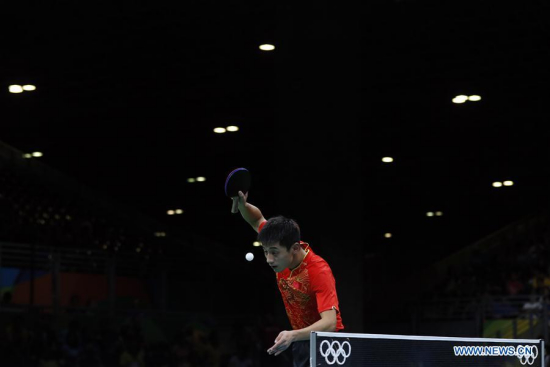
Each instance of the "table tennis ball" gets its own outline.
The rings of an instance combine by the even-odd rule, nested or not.
[[[247,253],[245,257],[247,259],[245,260],[252,261],[254,259],[254,255],[253,254],[249,252],[250,253]]]

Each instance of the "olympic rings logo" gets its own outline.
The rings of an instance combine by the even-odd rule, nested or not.
[[[519,345],[516,350],[519,352],[521,349],[522,353],[523,354],[517,353],[517,356],[521,364],[524,365],[529,364],[527,365],[532,365],[538,356],[538,348],[535,346],[529,346],[530,350],[529,354],[524,346]]]
[[[343,365],[348,357],[351,355],[351,346],[349,342],[345,341],[341,344],[337,341],[330,342],[327,340],[323,340],[320,345],[320,354],[324,357],[327,364],[331,365],[337,362],[339,365]],[[326,349],[322,348],[326,345]],[[345,348],[347,345],[347,349]]]

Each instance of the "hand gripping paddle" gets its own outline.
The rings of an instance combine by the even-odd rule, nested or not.
[[[251,176],[249,171],[245,168],[238,168],[229,173],[225,182],[225,192],[228,197],[232,198],[237,197],[233,202],[231,213],[238,213],[238,206],[239,196],[238,192],[241,191],[245,194],[247,193],[250,187],[251,181]]]

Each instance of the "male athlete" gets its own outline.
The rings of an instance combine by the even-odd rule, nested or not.
[[[248,193],[244,194],[239,190],[239,197],[232,200],[238,200],[238,209],[243,217],[258,233],[258,240],[262,245],[267,263],[276,273],[277,282],[293,330],[281,332],[275,340],[275,344],[266,351],[271,355],[279,355],[292,344],[294,367],[309,366],[310,349],[309,342],[311,331],[322,331],[329,332],[340,331],[344,329],[340,313],[334,278],[331,269],[326,261],[314,253],[308,244],[300,240],[300,230],[298,225],[294,220],[279,216],[266,220],[258,208],[247,202]]]

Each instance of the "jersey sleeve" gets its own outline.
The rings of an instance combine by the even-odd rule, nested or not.
[[[311,272],[310,277],[311,286],[316,298],[318,310],[319,313],[333,309],[339,314],[338,300],[336,290],[335,281],[331,269],[327,266],[323,266],[315,271]]]
[[[267,222],[268,221],[264,221],[259,225],[258,230],[258,232],[262,232],[261,231]]]

